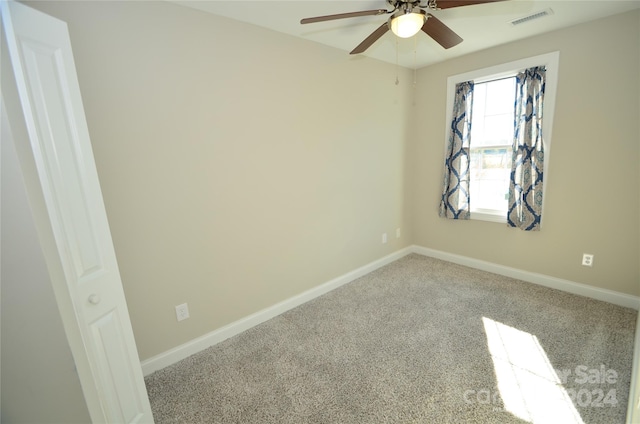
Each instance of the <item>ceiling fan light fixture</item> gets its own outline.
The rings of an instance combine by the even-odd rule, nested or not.
[[[391,17],[389,25],[392,32],[397,36],[401,38],[410,38],[419,32],[426,21],[426,17],[423,11],[410,11],[412,12],[399,14]]]

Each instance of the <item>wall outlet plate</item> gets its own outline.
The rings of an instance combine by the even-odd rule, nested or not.
[[[177,305],[175,308],[177,321],[181,321],[186,319],[190,317],[187,303],[182,303],[184,304]]]
[[[594,255],[585,253],[584,255],[583,253],[582,264],[584,266],[592,267],[593,265]]]

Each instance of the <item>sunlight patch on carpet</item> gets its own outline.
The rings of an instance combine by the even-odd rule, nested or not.
[[[536,336],[485,317],[482,317],[489,350],[493,361],[499,392],[506,410],[521,419],[533,424],[548,423],[585,424],[574,405]]]

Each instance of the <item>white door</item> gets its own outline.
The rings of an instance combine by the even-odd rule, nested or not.
[[[2,84],[2,95],[9,117],[39,235],[70,347],[76,363],[86,402],[93,422],[126,423],[149,423],[153,420],[131,326],[98,179],[78,84],[67,27],[65,23],[19,3],[2,1],[0,8],[4,33],[3,50],[7,50],[11,66],[3,66]],[[3,62],[7,59],[7,52],[3,52]]]
[[[627,424],[635,424],[640,423],[640,313],[637,318],[637,323],[636,327],[635,340],[634,357],[633,361],[631,383],[627,416]]]

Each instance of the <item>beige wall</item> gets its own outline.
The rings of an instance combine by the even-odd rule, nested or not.
[[[149,358],[371,262],[411,243],[405,185],[405,149],[409,135],[411,72],[402,69],[400,86],[395,86],[395,66],[347,54],[342,51],[164,2],[48,2],[27,3],[68,23],[95,157],[140,357]],[[191,319],[176,323],[174,306],[188,301]],[[382,232],[389,233],[389,244],[381,244]],[[394,238],[397,226],[404,230],[401,239]]]
[[[415,243],[426,247],[634,295],[640,295],[639,255],[640,229],[638,223],[640,194],[638,189],[640,132],[638,122],[640,114],[640,13],[635,11],[508,44],[425,68],[420,71],[417,116],[430,117],[431,121],[418,123],[409,154],[412,176],[413,226]],[[444,156],[446,88],[446,77],[552,51],[560,51],[559,78],[546,193],[543,229],[537,233],[528,233],[491,222],[445,220],[438,217]],[[583,252],[595,254],[593,268],[582,267],[580,263]]]

